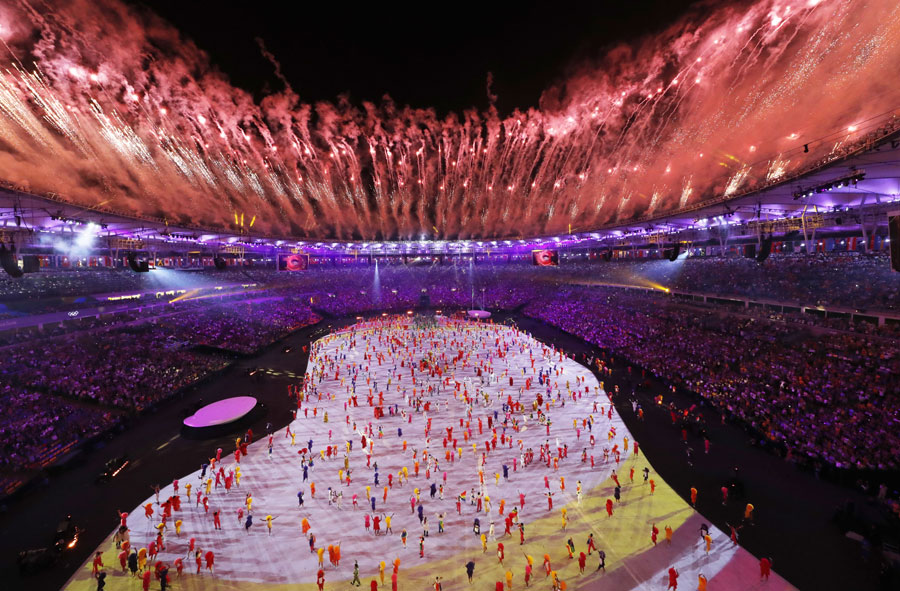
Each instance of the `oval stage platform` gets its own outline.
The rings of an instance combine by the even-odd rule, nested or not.
[[[199,409],[192,415],[184,419],[182,431],[184,435],[194,438],[214,437],[228,432],[237,427],[247,419],[259,405],[256,398],[249,396],[239,396],[221,400],[204,406]]]

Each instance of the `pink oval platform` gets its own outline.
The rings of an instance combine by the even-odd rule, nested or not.
[[[256,406],[257,402],[256,398],[248,396],[240,396],[226,399],[212,403],[201,408],[183,421],[185,426],[193,428],[202,428],[225,425],[239,420],[252,411]]]

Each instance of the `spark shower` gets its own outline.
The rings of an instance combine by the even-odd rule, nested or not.
[[[840,148],[900,108],[900,5],[894,0],[767,0],[732,4],[709,2],[657,36],[616,48],[545,91],[537,108],[501,116],[493,109],[468,110],[441,118],[426,106],[399,106],[388,100],[352,104],[344,100],[307,104],[288,86],[258,102],[229,83],[202,51],[163,20],[112,0],[66,0],[49,4],[20,0],[0,5],[0,178],[35,193],[56,193],[73,202],[212,227],[230,227],[236,213],[257,219],[254,230],[273,235],[342,239],[437,238],[505,238],[587,230],[649,214],[662,214],[710,197],[734,194],[786,175]]]

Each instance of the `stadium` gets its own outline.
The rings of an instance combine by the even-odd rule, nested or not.
[[[0,588],[19,590],[385,590],[540,589],[677,590],[900,589],[900,13],[889,0],[769,0],[579,4],[449,5],[440,19],[417,6],[207,6],[164,1],[70,0],[39,4],[13,0],[0,8],[0,352],[0,528]]]

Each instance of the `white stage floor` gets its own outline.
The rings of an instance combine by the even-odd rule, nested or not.
[[[169,573],[175,589],[314,589],[319,563],[300,527],[306,517],[319,547],[340,545],[341,565],[332,567],[325,552],[325,589],[346,588],[357,560],[363,588],[377,580],[379,589],[391,589],[392,562],[399,557],[398,589],[431,589],[436,575],[443,577],[443,590],[470,588],[463,565],[474,560],[476,589],[491,589],[511,570],[513,588],[523,589],[527,553],[534,561],[531,586],[551,588],[542,566],[544,553],[569,589],[666,589],[669,567],[678,569],[680,589],[697,589],[700,572],[709,580],[708,589],[793,589],[774,572],[768,582],[760,582],[758,559],[731,543],[727,534],[711,527],[712,548],[708,556],[698,534],[702,519],[661,480],[641,452],[635,457],[632,438],[590,370],[511,328],[487,324],[443,322],[436,326],[417,328],[405,317],[382,325],[363,324],[320,339],[311,352],[305,402],[289,429],[297,435],[293,446],[285,428],[274,433],[271,455],[266,434],[259,434],[240,464],[240,486],[212,488],[208,514],[196,502],[196,491],[203,485],[198,471],[178,478],[182,509],[171,517],[159,559],[172,566],[178,556],[184,559],[184,574],[179,578],[173,566]],[[155,538],[160,509],[152,495],[154,519],[146,519],[143,507],[134,508],[127,520],[133,548],[145,548]],[[102,547],[108,589],[140,589],[140,582],[122,573],[111,535]],[[597,553],[589,556],[584,574],[579,573],[578,557],[592,531],[597,548],[606,551],[606,572],[597,572]],[[526,499],[518,517],[525,527],[526,544],[520,546],[517,527],[504,537],[504,518],[519,501],[520,492]],[[198,576],[193,556],[186,557],[191,537],[199,550],[215,552],[214,574],[203,568]],[[391,534],[376,535],[363,524],[365,515],[393,515]],[[465,501],[458,516],[455,501],[464,490],[470,499],[474,489],[491,498],[490,514]],[[423,528],[409,501],[417,487],[429,529],[421,559],[418,547]],[[66,589],[96,589],[88,561],[69,582]],[[549,435],[531,408],[539,393],[552,423]],[[538,457],[543,443],[556,458],[558,449],[568,445],[568,456],[549,466]],[[477,516],[486,535],[493,519],[496,539],[487,541],[487,553],[472,528]],[[304,482],[300,453],[311,438],[314,464]],[[621,500],[607,518],[606,500],[613,498],[613,469],[621,483]],[[248,532],[237,514],[251,494],[253,523]],[[446,461],[445,435],[450,427],[457,442],[453,463]],[[373,433],[371,467],[362,448],[362,434],[372,426]],[[377,420],[367,399],[371,390],[376,405],[383,391],[385,416]],[[497,445],[485,455],[483,490],[477,470],[487,443],[496,433]],[[224,451],[220,465],[228,472],[236,467],[233,447]],[[503,407],[510,396],[526,408],[507,417]],[[629,452],[604,460],[604,448],[624,449],[626,437]],[[339,479],[346,454],[352,476],[350,485]],[[343,493],[341,505],[328,503],[328,487]],[[338,447],[337,457],[320,459],[320,451],[330,444]],[[440,464],[426,475],[425,451]],[[641,474],[645,466],[656,484],[654,495]],[[535,461],[523,468],[522,453],[531,447]],[[443,500],[428,491],[431,484],[444,485]],[[660,531],[658,545],[653,547],[650,532],[654,522]],[[175,493],[171,483],[160,492],[161,502]],[[214,530],[213,511],[220,510],[222,530]],[[565,544],[572,537],[576,559],[569,559]],[[505,545],[504,565],[498,563],[497,542]],[[367,485],[377,502],[374,514],[366,497]],[[674,529],[672,544],[665,543],[665,525]],[[383,584],[378,576],[380,560],[387,564]],[[383,497],[389,474],[394,476],[385,504]],[[408,469],[409,481],[399,484],[398,473]],[[561,510],[568,511],[568,528],[563,532]],[[579,503],[575,490],[580,479],[584,496]],[[539,371],[549,375],[549,384],[539,384]],[[351,404],[353,375],[358,406]],[[438,532],[440,513],[445,514],[443,534]],[[387,405],[397,405],[399,413],[390,417]],[[273,516],[271,535],[266,528],[266,515]],[[184,496],[187,483],[193,487],[190,502]],[[407,547],[403,548],[400,532],[408,531]],[[297,491],[303,491],[304,507],[298,507]],[[546,492],[552,492],[553,509],[549,511]],[[182,520],[180,536],[175,533],[175,519]],[[472,438],[465,441],[467,419]],[[373,482],[377,461],[379,484]],[[414,456],[421,463],[416,477]],[[592,430],[582,424],[592,417]]]

